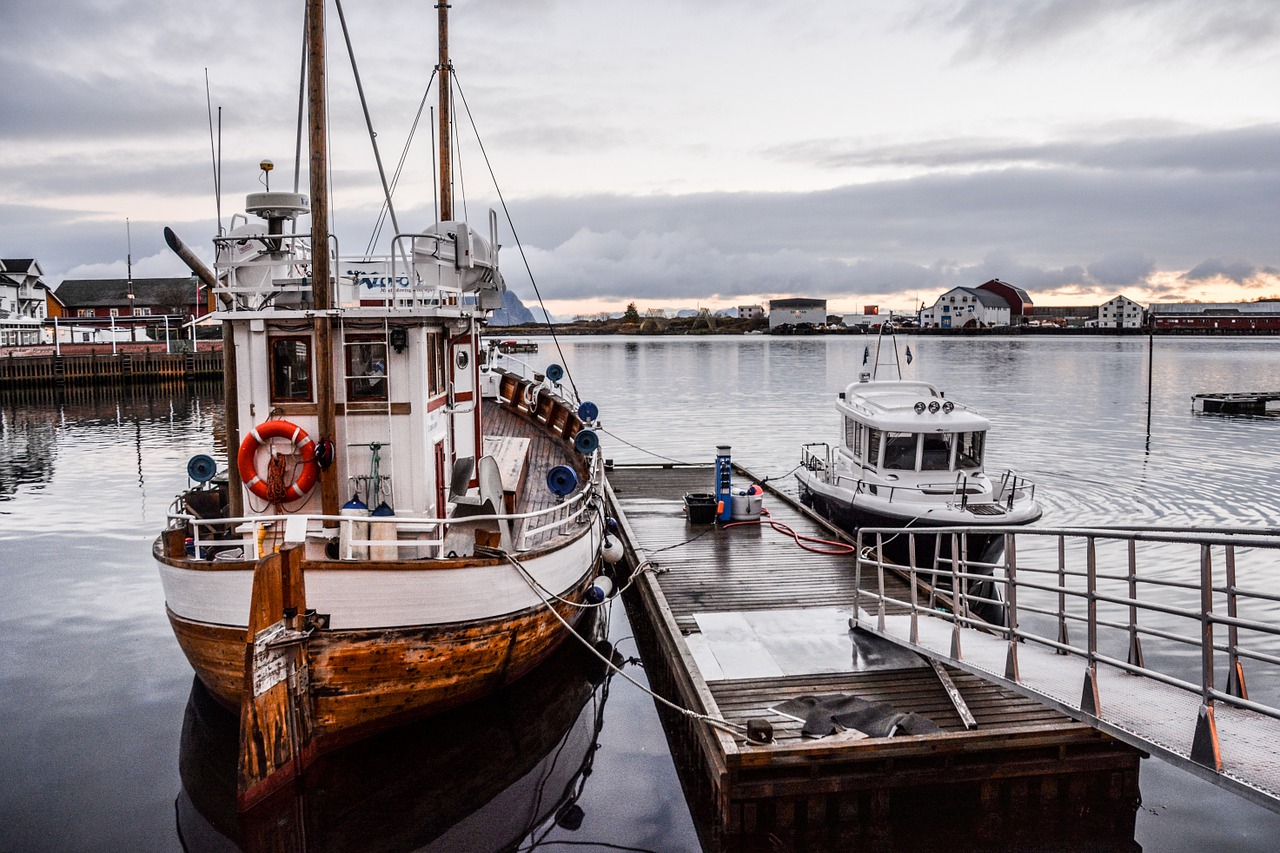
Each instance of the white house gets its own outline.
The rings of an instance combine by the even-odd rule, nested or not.
[[[791,298],[787,299],[769,300],[769,324],[771,330],[783,325],[793,325],[808,324],[814,326],[824,326],[827,322],[827,301],[823,299],[805,298]]]
[[[1099,306],[1097,320],[1089,324],[1101,328],[1130,329],[1142,328],[1143,323],[1143,309],[1139,304],[1123,295],[1119,295]]]
[[[956,287],[942,294],[932,307],[922,308],[920,314],[920,328],[951,329],[1000,326],[1010,324],[1011,311],[1009,303],[1000,295],[991,291],[976,288]]]
[[[762,305],[743,305],[737,306],[737,318],[742,319],[758,319],[764,317],[764,310]]]
[[[49,289],[42,280],[42,270],[35,259],[0,259],[0,346],[40,344],[44,342],[43,323],[47,314],[47,296]]]

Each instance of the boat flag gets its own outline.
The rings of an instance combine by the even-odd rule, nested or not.
[[[864,355],[862,363],[864,365],[868,364],[869,356],[869,345],[864,348]]]
[[[913,360],[913,356],[911,351],[909,345],[907,345],[905,353],[906,361],[909,366]]]

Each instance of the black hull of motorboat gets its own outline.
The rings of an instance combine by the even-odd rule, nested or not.
[[[931,532],[930,529],[953,525],[938,525],[916,518],[900,517],[871,512],[831,499],[802,487],[800,497],[802,503],[854,537],[861,528],[907,528],[915,531],[883,536],[878,542],[872,537],[862,542],[864,546],[881,547],[884,561],[904,567],[915,566],[921,579],[943,590],[951,590],[952,535]],[[1004,555],[1005,538],[1003,533],[970,533],[961,536],[960,547],[971,573],[991,574],[993,566],[1000,562]],[[972,598],[990,600],[972,602],[969,609],[972,614],[991,624],[1006,625],[1006,616],[999,585],[994,581],[970,580],[969,593]]]

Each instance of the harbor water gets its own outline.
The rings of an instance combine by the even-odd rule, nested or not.
[[[0,637],[4,641],[0,671],[0,851],[233,850],[263,836],[237,822],[227,786],[233,784],[235,719],[207,702],[170,632],[151,546],[194,454],[225,454],[219,386],[179,386],[0,396]],[[933,382],[991,419],[987,471],[1011,469],[1035,481],[1046,525],[1136,524],[1273,527],[1280,516],[1280,484],[1274,459],[1280,418],[1194,415],[1192,394],[1280,390],[1280,338],[1158,338],[1102,337],[898,337],[903,374]],[[565,654],[523,688],[476,708],[381,737],[319,768],[320,783],[297,808],[309,849],[430,850],[612,849],[695,852],[702,844],[651,698],[620,677],[602,676],[583,655]],[[514,356],[539,367],[560,361],[580,394],[600,407],[602,447],[614,462],[714,462],[718,446],[729,445],[736,463],[785,483],[805,442],[835,442],[839,431],[832,400],[874,357],[875,337],[567,337],[538,339],[539,352]],[[1280,816],[1151,758],[1143,763],[1136,836],[1114,850],[1241,853],[1274,849]],[[615,603],[605,629],[623,673],[645,683],[622,607]],[[1198,580],[1192,565],[1181,580]]]

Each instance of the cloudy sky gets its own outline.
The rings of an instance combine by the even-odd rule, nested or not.
[[[557,315],[650,307],[724,307],[791,295],[827,297],[832,311],[855,311],[867,303],[907,310],[948,288],[998,277],[1029,290],[1038,305],[1095,303],[1121,292],[1143,302],[1280,296],[1280,3],[1270,0],[927,0],[454,0],[450,24],[456,75],[543,298]],[[161,228],[169,224],[205,257],[217,222],[205,80],[221,124],[223,223],[259,185],[258,160],[274,160],[273,189],[292,188],[303,0],[233,0],[178,4],[156,0],[8,0],[0,5],[0,138],[0,256],[39,258],[52,285],[65,277],[123,276],[130,233],[135,276],[185,273],[163,245]],[[434,3],[348,0],[344,8],[384,162],[395,169],[435,62]],[[330,79],[335,228],[344,252],[363,252],[382,198],[336,14],[330,4]],[[401,230],[418,230],[433,221],[429,127],[424,115],[394,196]],[[471,220],[482,221],[496,193],[469,128],[462,148],[463,193]],[[509,227],[502,226],[507,281],[528,305],[535,299]]]

